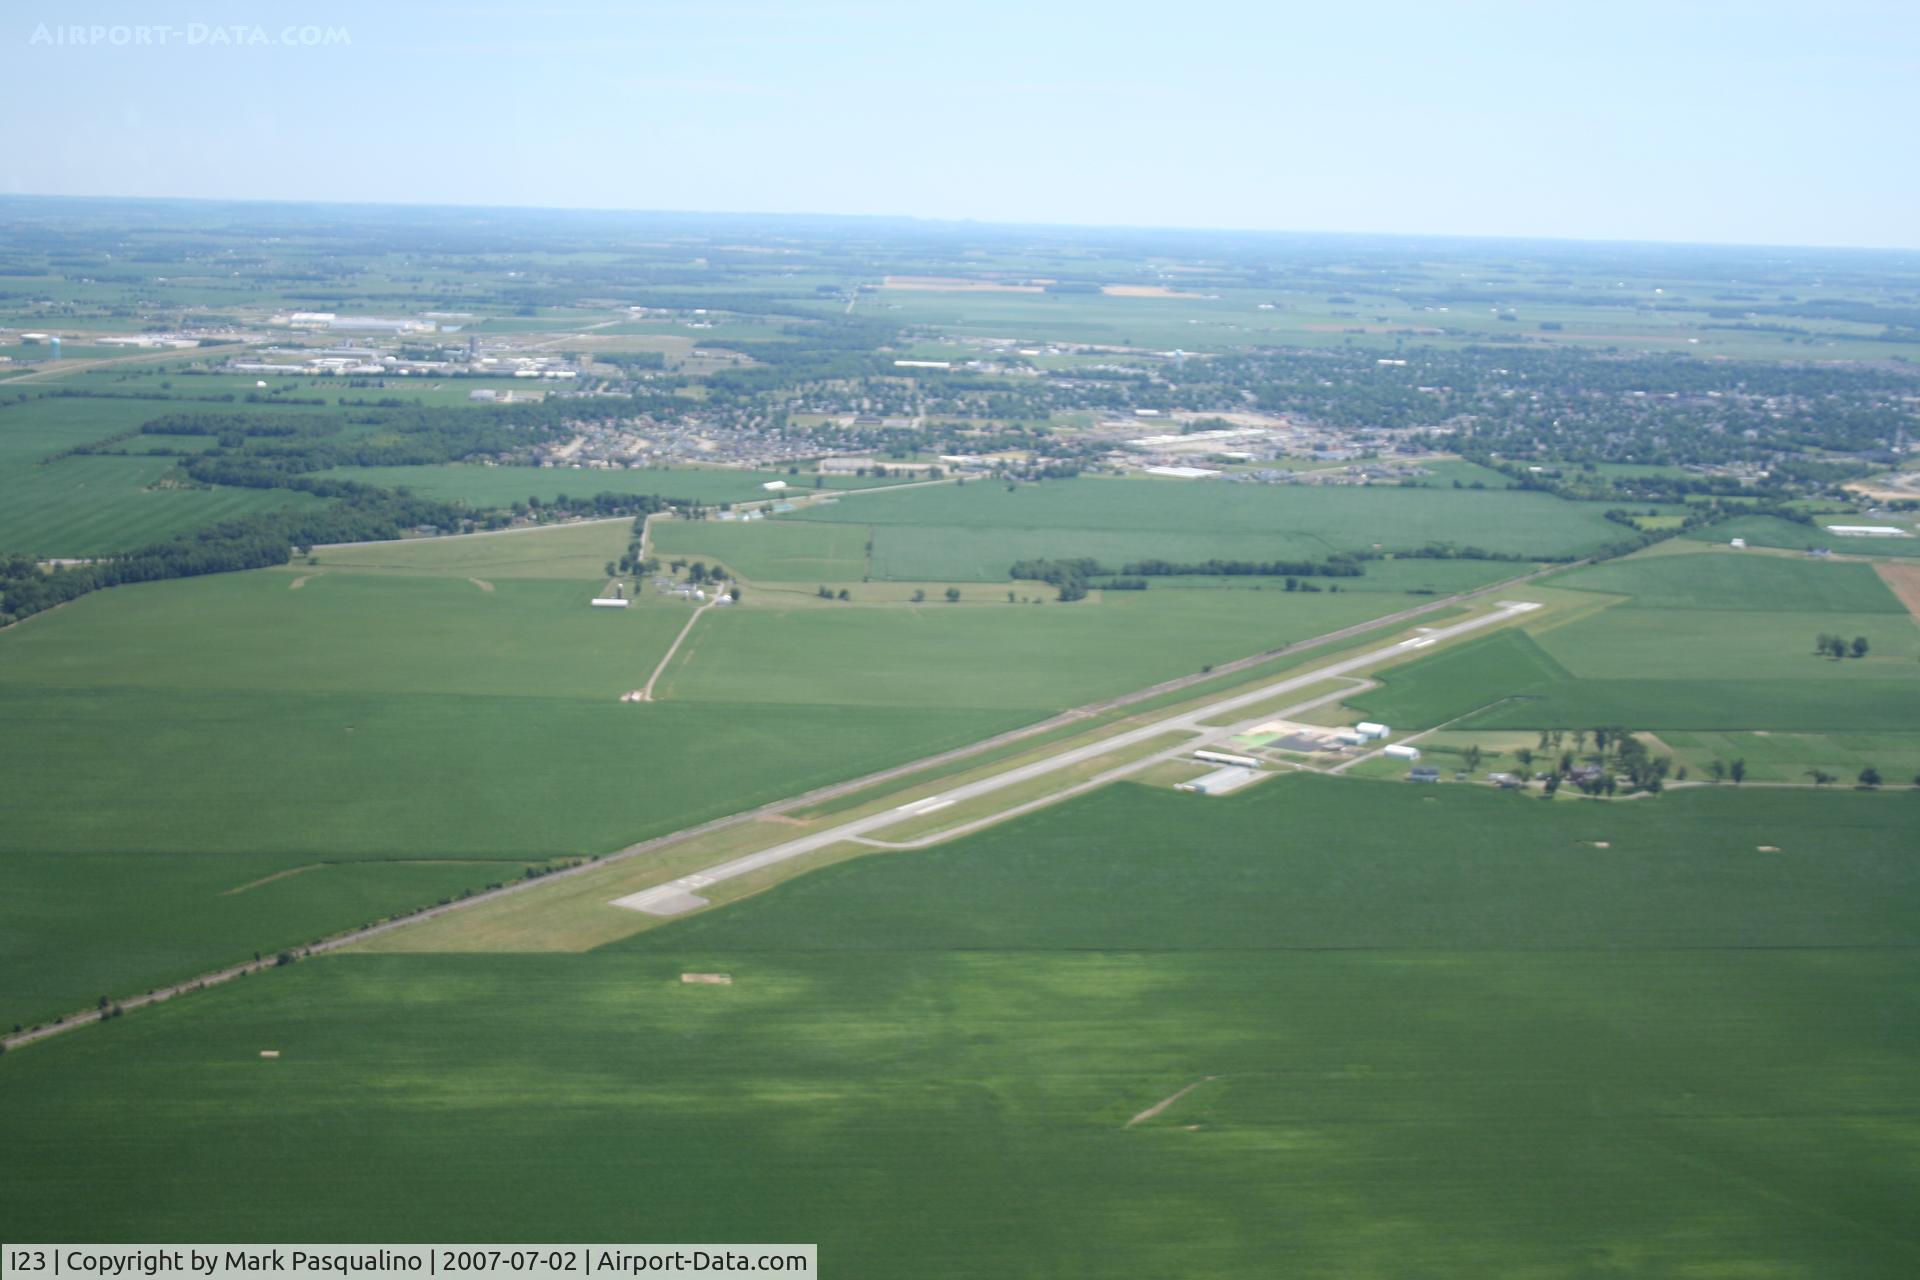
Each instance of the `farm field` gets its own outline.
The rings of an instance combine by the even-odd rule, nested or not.
[[[1555,587],[1632,594],[1598,610],[1476,640],[1385,676],[1383,688],[1355,697],[1350,705],[1396,725],[1426,728],[1493,705],[1463,723],[1474,728],[1563,728],[1610,724],[1649,729],[1895,732],[1911,730],[1920,714],[1920,630],[1869,566],[1715,554],[1653,554],[1575,571],[1552,580]],[[1838,661],[1813,655],[1813,639],[1822,632],[1869,638],[1869,656]]]
[[[498,877],[484,871],[341,872],[342,892],[297,894],[305,912],[266,912],[253,932],[237,928],[251,895],[216,902],[209,891],[314,862],[493,860],[508,865],[609,852],[633,841],[987,735],[1038,713],[999,707],[838,708],[675,702],[623,706],[615,695],[642,684],[687,616],[685,607],[647,600],[621,613],[588,609],[602,563],[630,537],[628,523],[362,547],[323,553],[322,564],[125,587],[94,594],[0,634],[0,765],[13,799],[0,832],[0,897],[39,904],[7,934],[10,957],[30,957],[41,980],[0,986],[0,1021],[28,1020],[195,971],[214,952],[232,960],[363,921],[371,900],[390,910],[421,903],[427,883],[460,887]],[[101,858],[121,868],[125,891],[88,911]],[[179,945],[117,949],[104,942],[144,930]]]
[[[668,668],[662,686],[667,696],[705,702],[1060,709],[1146,685],[1422,603],[1419,598],[1373,593],[1318,594],[1163,590],[1116,592],[1073,604],[1007,605],[997,589],[976,588],[996,603],[952,605],[936,598],[917,606],[861,607],[858,586],[853,605],[746,608],[712,615]],[[773,651],[782,654],[777,664],[763,660]]]
[[[1823,563],[1770,556],[1744,556],[1731,552],[1723,554],[1659,554],[1639,556],[1576,569],[1547,580],[1554,587],[1628,596],[1627,607],[1642,609],[1746,610],[1768,612],[1904,613],[1904,608],[1867,563]]]
[[[755,583],[851,583],[869,576],[867,542],[873,538],[877,559],[884,545],[899,550],[910,541],[922,542],[921,531],[896,527],[807,520],[773,519],[748,522],[655,521],[652,546],[662,555],[716,559]],[[1368,561],[1362,577],[1336,579],[1340,592],[1378,592],[1451,594],[1517,576],[1533,566],[1509,561],[1413,558]],[[1218,588],[1237,590],[1283,590],[1278,578],[1183,575],[1153,578],[1151,590]],[[1022,590],[1050,596],[1053,590],[1034,583],[1013,583],[1007,574],[1011,559],[990,580],[1008,582]],[[940,568],[941,553],[935,549],[920,563],[901,567]],[[1211,554],[1218,546],[1206,538],[1196,550]],[[1155,545],[1175,547],[1178,540],[1164,535]],[[969,577],[931,578],[925,581],[979,581]],[[964,540],[975,531],[941,530],[942,534],[958,534]],[[969,558],[963,568],[972,572],[977,558]]]
[[[1701,778],[1712,760],[1743,760],[1750,781],[1807,784],[1810,771],[1824,771],[1841,785],[1852,786],[1863,770],[1874,767],[1891,787],[1913,786],[1920,777],[1920,732],[1861,733],[1857,732],[1813,733],[1766,731],[1720,733],[1667,730],[1659,734],[1659,741],[1672,751],[1677,762],[1688,764]]]
[[[1911,1142],[1900,1119],[1917,1104],[1912,797],[1699,792],[1634,805],[1548,804],[1489,792],[1291,777],[1221,801],[1119,785],[941,849],[846,862],[721,911],[581,955],[325,956],[9,1056],[4,1196],[23,1234],[133,1240],[177,1237],[183,1209],[220,1237],[592,1239],[640,1229],[651,1238],[809,1238],[848,1276],[1053,1274],[1067,1255],[1102,1274],[1257,1275],[1278,1251],[1317,1274],[1578,1275],[1602,1260],[1618,1271],[1906,1275],[1913,1250]],[[71,1141],[98,1128],[102,1095],[147,1118],[116,1130],[110,1163]],[[731,986],[686,986],[683,972],[727,973]],[[213,1079],[219,1106],[182,1106]]]
[[[47,464],[0,459],[0,547],[10,552],[45,557],[82,557],[125,551],[223,519],[270,510],[320,505],[311,494],[281,489],[152,487],[172,467],[173,459],[162,457],[67,457]]]
[[[796,512],[786,520],[869,524],[873,527],[875,576],[921,581],[1000,581],[1016,559],[1090,557],[1115,570],[1128,560],[1322,559],[1335,552],[1419,548],[1432,541],[1479,546],[1496,553],[1548,557],[1580,554],[1617,539],[1619,530],[1597,510],[1540,493],[1398,488],[1334,489],[1082,479],[1014,488],[984,482],[869,497]],[[1496,501],[1502,505],[1497,521],[1487,508]]]
[[[210,953],[233,959],[363,921],[368,894],[300,896],[307,914],[274,916],[247,934],[235,902],[210,902],[204,888],[319,863],[534,862],[591,855],[999,732],[1060,710],[1422,602],[1412,595],[1202,591],[1112,593],[1074,605],[934,604],[749,604],[702,618],[647,705],[620,704],[616,695],[643,684],[690,612],[645,590],[627,611],[592,610],[585,603],[632,534],[629,520],[539,530],[331,548],[291,567],[145,584],[96,593],[0,634],[0,764],[19,798],[0,832],[0,893],[50,893],[64,867],[118,859],[128,892],[85,917],[96,934],[76,934],[69,923],[91,880],[76,873],[53,909],[23,921],[15,938],[47,980],[8,986],[0,1016],[26,1021],[186,973]],[[164,903],[145,928],[182,946],[95,950],[93,940],[133,930],[124,913]],[[355,868],[335,883],[418,884]],[[429,873],[461,888],[494,877],[484,870]],[[1116,630],[1131,637],[1123,654],[1092,662]]]
[[[657,520],[651,524],[651,550],[659,558],[702,557],[719,562],[752,582],[855,582],[867,576],[866,526],[775,520],[744,522]]]

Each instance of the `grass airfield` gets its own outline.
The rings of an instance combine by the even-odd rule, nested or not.
[[[824,848],[797,878],[743,882],[738,899],[682,921],[607,923],[615,874],[677,875],[803,824],[877,811],[1081,737],[1065,736],[668,848],[653,865],[615,864],[393,934],[9,1053],[0,1200],[24,1237],[198,1238],[812,1238],[849,1275],[1263,1274],[1275,1260],[1324,1276],[1909,1275],[1920,1246],[1906,1210],[1914,1195],[1916,796],[1704,787],[1618,804],[1377,778],[1277,777],[1223,800],[1174,793],[1172,764],[921,851]],[[1231,658],[1356,624],[1525,564],[1387,561],[1365,589],[1304,594],[1177,578],[1068,605],[1007,603],[1048,589],[965,577],[862,581],[890,527],[937,541],[949,508],[926,508],[924,521],[654,522],[654,554],[719,562],[746,576],[745,604],[702,615],[647,705],[614,700],[646,679],[690,614],[644,586],[623,612],[585,606],[632,535],[629,522],[320,550],[309,564],[100,592],[0,636],[1,764],[32,799],[0,832],[0,918],[21,1021],[803,791]],[[1350,706],[1414,728],[1478,711],[1458,733],[1531,736],[1531,719],[1647,705],[1666,717],[1627,720],[1701,759],[1755,736],[1785,741],[1803,707],[1864,750],[1904,745],[1920,630],[1870,566],[1668,547],[1525,586],[1536,614],[1387,669]],[[1873,656],[1835,664],[1809,655],[1815,630],[1870,633]],[[1092,739],[1203,694],[1196,686],[1087,723]],[[842,501],[844,512],[950,493],[930,489]],[[900,838],[975,814],[902,815]],[[1713,705],[1727,724],[1689,726],[1689,707]]]
[[[989,736],[1074,706],[1425,601],[1395,592],[1155,591],[1069,605],[1004,605],[1002,594],[969,585],[963,606],[892,599],[845,607],[748,587],[744,606],[703,616],[665,672],[654,703],[621,704],[618,694],[644,685],[691,611],[643,587],[625,611],[586,606],[632,535],[626,521],[322,550],[287,568],[124,587],[88,596],[0,635],[1,766],[23,797],[0,832],[0,897],[10,901],[0,1020],[30,1023],[414,907],[520,875],[528,866],[607,854],[632,843]],[[1117,629],[1131,636],[1124,662],[1091,663]],[[224,891],[281,872],[299,872],[256,897]],[[98,902],[90,881],[109,866],[126,889]],[[245,906],[272,898],[285,903],[253,916]]]

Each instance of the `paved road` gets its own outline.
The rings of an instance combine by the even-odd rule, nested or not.
[[[847,841],[908,819],[1011,787],[1176,730],[1204,735],[1185,745],[1188,750],[1238,732],[1238,724],[1219,728],[1202,723],[1391,658],[1402,657],[1447,639],[1515,618],[1540,606],[1526,602],[1504,603],[1490,613],[1359,654],[1324,667],[1258,687],[1152,723],[980,779],[904,806],[858,819],[724,862],[657,887],[612,900],[614,905],[659,916],[677,915],[709,904],[697,891]]]

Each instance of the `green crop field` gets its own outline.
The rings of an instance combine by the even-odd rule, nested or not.
[[[867,575],[866,544],[869,532],[864,526],[776,520],[722,522],[709,519],[704,521],[655,520],[651,527],[651,550],[657,558],[702,557],[717,561],[752,582],[856,582]]]
[[[327,956],[7,1056],[0,1189],[23,1238],[602,1239],[817,1240],[823,1267],[845,1276],[1268,1275],[1276,1257],[1301,1274],[1356,1277],[1628,1274],[1908,1276],[1917,1250],[1910,1113],[1920,1102],[1912,796],[1691,793],[1633,805],[1548,804],[1487,792],[1291,778],[1221,801],[1120,785],[939,850],[843,863],[731,908],[583,955]],[[688,971],[730,973],[726,987],[682,985]]]
[[[931,599],[919,606],[862,608],[856,586],[854,605],[748,608],[710,616],[669,668],[663,686],[668,696],[695,700],[852,705],[1060,709],[1197,671],[1203,667],[1341,628],[1421,601],[1377,593],[1320,594],[1162,590],[1119,592],[1067,605],[968,605]],[[997,588],[969,588],[969,592],[1004,602]]]
[[[166,480],[173,460],[159,456],[54,456],[73,447],[100,441],[162,415],[206,406],[167,399],[158,391],[153,398],[30,396],[17,400],[0,397],[0,551],[42,557],[88,557],[126,550],[234,516],[318,503],[312,495],[286,490],[174,487]],[[169,439],[170,447],[191,447]]]
[[[420,903],[425,875],[454,888],[492,875],[458,869],[406,877],[357,870],[337,877],[340,893],[294,894],[287,908],[242,931],[245,900],[214,902],[208,892],[314,862],[486,858],[509,864],[594,853],[990,734],[1041,712],[966,706],[817,708],[680,701],[624,706],[616,695],[642,684],[687,616],[686,608],[645,598],[621,613],[589,608],[601,564],[631,536],[629,522],[324,551],[318,565],[124,587],[92,595],[0,634],[0,771],[8,780],[7,822],[0,824],[0,897],[25,906],[5,933],[4,960],[36,975],[0,988],[0,1020],[37,1018],[246,955],[361,922],[374,889],[387,910]],[[96,902],[100,858],[117,860],[125,891]],[[110,940],[144,930],[176,945],[117,949]]]
[[[1435,541],[1478,546],[1496,553],[1547,557],[1578,554],[1616,539],[1619,532],[1594,504],[1570,503],[1543,493],[1375,487],[1357,489],[1081,479],[1009,488],[988,482],[868,496],[796,512],[789,520],[873,524],[875,575],[910,581],[999,581],[1017,558],[1091,557],[1115,569],[1128,560],[1321,559],[1334,552],[1418,548]]]
[[[124,551],[228,517],[319,503],[312,495],[283,489],[152,487],[171,467],[172,459],[157,457],[69,457],[45,464],[0,461],[0,550],[43,557],[84,557]]]
[[[1728,610],[1775,612],[1905,613],[1903,607],[1868,564],[1825,563],[1768,556],[1728,554],[1680,554],[1645,556],[1578,569],[1551,579],[1552,586],[1629,596],[1633,608]]]
[[[328,549],[293,567],[122,587],[92,595],[0,634],[0,764],[15,800],[0,831],[0,894],[40,893],[86,859],[117,859],[127,892],[83,913],[93,872],[74,875],[55,909],[26,917],[8,941],[38,978],[5,988],[0,1017],[32,1018],[190,973],[203,961],[232,959],[361,922],[372,889],[395,885],[385,907],[407,906],[406,880],[359,868],[339,875],[340,894],[315,894],[245,930],[245,902],[211,902],[205,891],[316,863],[488,859],[511,865],[595,853],[985,736],[1058,710],[1351,624],[1418,601],[1385,593],[1171,590],[1110,594],[1075,604],[1007,606],[996,589],[961,604],[774,604],[751,592],[747,606],[703,617],[648,705],[620,704],[617,695],[643,685],[690,611],[645,590],[625,612],[589,608],[603,566],[633,535],[628,521]],[[159,908],[147,930],[179,946],[95,950],[143,904]],[[488,871],[431,872],[462,888]],[[750,536],[757,526],[664,526]]]
[[[1920,776],[1920,732],[1888,733],[1836,732],[1832,733],[1767,731],[1728,733],[1665,730],[1658,737],[1673,752],[1677,762],[1691,765],[1701,777],[1712,760],[1743,760],[1750,781],[1806,783],[1810,770],[1825,771],[1842,784],[1853,785],[1861,772],[1870,767],[1878,771],[1890,786],[1906,786]]]
[[[1727,554],[1655,555],[1586,568],[1554,578],[1554,586],[1627,596],[1609,607],[1565,621],[1483,638],[1384,675],[1384,687],[1354,698],[1352,705],[1391,724],[1425,728],[1488,707],[1465,723],[1479,728],[1562,728],[1612,724],[1654,729],[1896,732],[1911,729],[1920,715],[1920,631],[1870,566]],[[1814,655],[1814,639],[1823,632],[1868,638],[1869,656],[1835,660]]]

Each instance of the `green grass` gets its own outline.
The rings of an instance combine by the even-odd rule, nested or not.
[[[1579,554],[1617,539],[1619,532],[1594,504],[1568,503],[1545,493],[1380,487],[1355,489],[1081,479],[1008,487],[986,482],[864,497],[795,513],[792,520],[873,524],[875,575],[904,580],[1003,581],[1013,560],[1030,557],[1091,557],[1114,569],[1129,560],[1321,559],[1334,552],[1421,547],[1433,541],[1480,546],[1489,551],[1546,557]]]
[[[317,505],[319,500],[308,494],[287,490],[151,487],[171,469],[173,459],[154,457],[72,457],[45,464],[0,461],[0,550],[43,557],[83,557],[124,551],[223,519],[270,510]]]
[[[1747,763],[1749,780],[1806,783],[1809,769],[1828,772],[1845,785],[1853,785],[1862,769],[1875,767],[1890,786],[1908,786],[1920,772],[1920,733],[1807,733],[1755,732],[1733,733],[1664,731],[1659,738],[1672,748],[1677,762],[1689,765],[1697,778],[1706,778],[1709,765],[1715,757],[1729,764],[1737,758]]]
[[[168,399],[158,390],[152,398],[69,398],[34,394],[20,403],[0,394],[0,551],[46,557],[83,557],[123,551],[230,517],[318,502],[311,495],[285,490],[153,487],[171,470],[173,459],[155,456],[79,456],[47,461],[59,452],[130,430],[162,414],[213,407]],[[137,451],[159,440],[131,441],[126,447]]]
[[[733,907],[580,956],[340,956],[311,961],[7,1056],[0,1194],[22,1239],[592,1239],[629,1238],[640,1202],[646,1238],[817,1240],[823,1265],[845,1276],[1273,1275],[1356,1277],[1633,1274],[1906,1277],[1917,1250],[1910,1116],[1920,1099],[1912,796],[1695,793],[1628,805],[1556,804],[1469,790],[1290,778],[1223,800],[1118,786],[937,850],[842,863]],[[683,986],[683,971],[730,972],[732,987]],[[1199,1086],[1152,1120],[1127,1121],[1188,1085]]]
[[[719,562],[753,582],[855,582],[866,576],[866,545],[868,533],[864,526],[773,520],[746,522],[709,521],[655,521],[651,527],[651,549],[658,558],[702,558]]]
[[[617,560],[633,537],[632,521],[624,518],[526,528],[479,535],[426,538],[333,547],[315,551],[310,560],[297,560],[292,571],[303,577],[337,570],[408,575],[477,577],[486,582],[504,578],[570,579],[577,585],[599,583],[607,559]]]
[[[1352,699],[1352,705],[1379,719],[1409,728],[1429,727],[1501,701],[1464,723],[1475,728],[1569,728],[1611,724],[1643,729],[1890,732],[1911,729],[1920,711],[1920,633],[1868,566],[1676,554],[1597,566],[1556,580],[1557,586],[1646,591],[1647,595],[1524,635],[1509,633],[1487,637],[1383,674],[1384,687]],[[1813,640],[1822,632],[1869,638],[1869,656],[1839,661],[1813,656]]]
[[[1887,682],[1886,696],[1899,696],[1898,686],[1920,697],[1920,631],[1903,612],[1786,612],[1648,607],[1612,609],[1536,636],[1541,646],[1581,679],[1740,679],[1760,681],[1816,681],[1827,686],[1858,681]],[[1872,653],[1863,660],[1834,661],[1813,656],[1813,643],[1821,631],[1869,638]]]
[[[670,666],[662,686],[667,696],[707,701],[908,707],[980,707],[1064,709],[1359,622],[1416,602],[1377,593],[1317,594],[1159,590],[1105,593],[1104,598],[1063,605],[950,604],[937,599],[918,606],[860,607],[857,585],[853,605],[776,607],[751,606],[708,615]],[[1005,600],[997,588],[973,588],[989,600]]]
[[[1122,783],[924,853],[840,863],[721,912],[688,919],[616,945],[649,952],[1005,950],[1023,952],[1122,950],[1250,952],[1330,947],[1575,949],[1579,948],[1915,945],[1920,939],[1920,864],[1908,855],[1920,794],[1826,795],[1722,789],[1680,792],[1651,802],[1552,804],[1513,794],[1460,787],[1437,802],[1422,788],[1296,775],[1281,776],[1232,797],[1195,797]],[[1793,856],[1768,860],[1755,853],[1757,844],[1778,845]],[[857,927],[823,927],[835,919],[863,922]]]
[[[629,527],[617,524],[323,552],[322,565],[140,585],[96,593],[0,634],[0,775],[8,778],[7,818],[0,826],[0,898],[37,903],[9,939],[13,956],[33,956],[33,969],[0,966],[0,1022],[53,1014],[108,987],[113,995],[192,972],[147,967],[155,948],[116,950],[113,939],[147,927],[128,913],[151,911],[181,967],[219,950],[227,960],[361,921],[360,899],[314,894],[307,913],[272,916],[245,936],[220,924],[232,904],[211,903],[200,886],[251,878],[216,868],[233,859],[276,866],[335,860],[486,858],[509,863],[610,851],[630,842],[988,735],[1039,713],[1008,707],[812,707],[683,701],[624,706],[616,694],[640,686],[686,618],[686,609],[645,600],[619,613],[588,608],[600,561],[623,545]],[[126,890],[90,911],[99,856],[119,857]],[[48,862],[76,858],[60,896],[48,896]],[[390,879],[389,906],[407,905],[419,880]],[[45,979],[67,969],[86,976],[82,989]],[[579,563],[586,578],[549,575]]]
[[[1505,629],[1452,646],[1433,656],[1380,674],[1381,687],[1346,700],[1348,704],[1375,719],[1402,729],[1429,728],[1513,696],[1539,697],[1539,692],[1573,680],[1572,675],[1522,630]]]
[[[127,895],[99,909],[93,936],[67,928],[90,883],[77,874],[43,924],[19,934],[33,974],[0,984],[0,1019],[51,1015],[113,976],[112,995],[191,972],[147,967],[164,948],[102,952],[105,966],[76,962],[122,930],[145,892],[179,967],[216,951],[228,959],[360,922],[346,900],[315,894],[305,915],[276,916],[243,937],[195,886],[230,878],[216,867],[236,858],[268,859],[274,868],[318,862],[479,858],[509,863],[592,854],[993,734],[1057,710],[1363,620],[1413,601],[1386,594],[1152,590],[1067,605],[1007,606],[993,599],[919,606],[750,603],[703,618],[649,705],[620,704],[617,694],[641,686],[689,614],[648,592],[621,613],[587,608],[603,565],[632,537],[629,521],[322,550],[311,565],[132,586],[94,594],[0,634],[0,766],[16,799],[0,829],[0,894],[46,884],[60,858],[124,858]],[[145,883],[136,871],[146,856],[195,868]],[[760,529],[714,522],[688,531],[751,537]],[[46,981],[48,973],[84,974],[84,987]]]
[[[1551,586],[1631,596],[1630,607],[1657,609],[1747,610],[1769,612],[1905,613],[1905,609],[1869,565],[1854,563],[1825,563],[1768,556],[1741,556],[1733,554],[1674,554],[1628,559],[1583,568],[1552,578]]]

